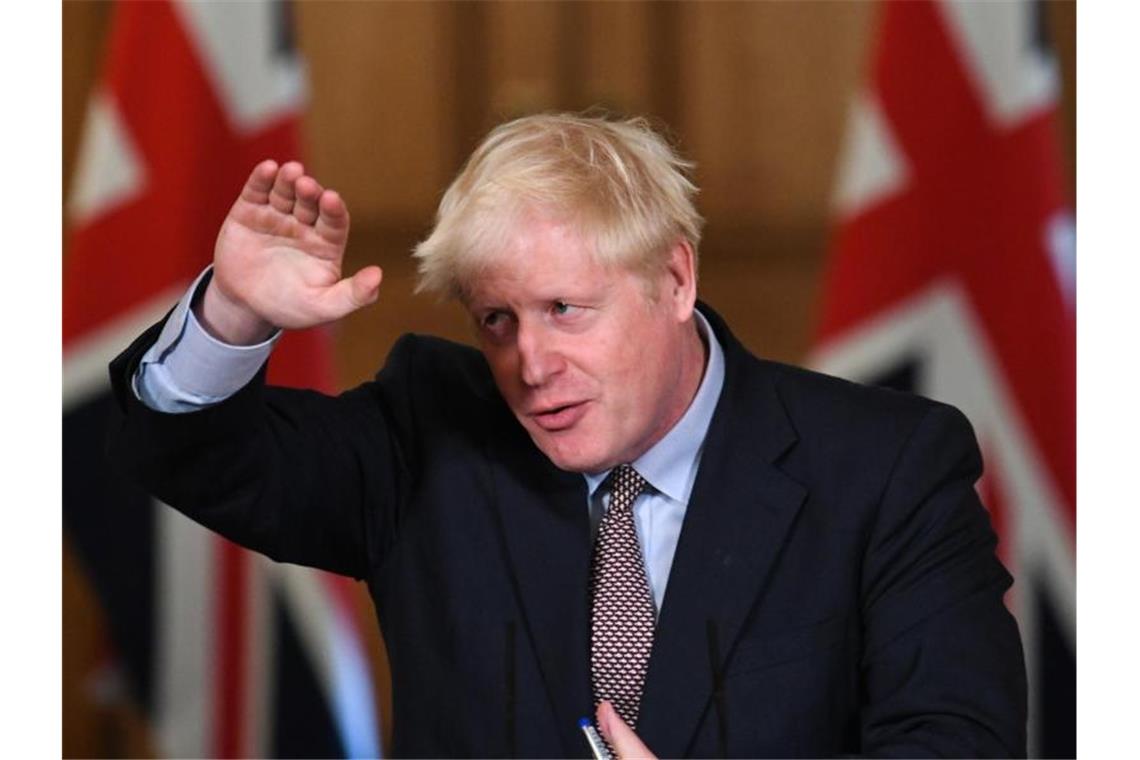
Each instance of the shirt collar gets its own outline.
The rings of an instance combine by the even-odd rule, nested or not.
[[[706,318],[698,310],[694,310],[697,325],[708,346],[708,358],[701,383],[686,412],[662,439],[631,464],[644,479],[657,491],[674,500],[687,504],[691,493],[706,435],[723,386],[725,372],[723,350]],[[584,474],[591,496],[608,476],[609,471],[593,474]]]

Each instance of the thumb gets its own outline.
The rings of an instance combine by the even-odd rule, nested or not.
[[[596,717],[598,725],[604,737],[613,749],[618,760],[630,760],[644,758],[655,758],[655,756],[618,714],[609,701],[602,701],[597,708]]]
[[[354,302],[359,306],[371,305],[378,299],[378,292],[383,276],[382,269],[378,266],[373,265],[364,268],[357,272],[351,279],[352,297]]]
[[[377,300],[379,287],[383,276],[380,267],[373,265],[360,270],[350,278],[344,278],[330,287],[321,295],[321,299],[325,320],[330,321],[338,319]]]

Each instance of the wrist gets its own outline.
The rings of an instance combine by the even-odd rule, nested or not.
[[[192,305],[195,316],[204,329],[214,338],[225,343],[237,346],[258,344],[270,338],[277,329],[273,324],[269,323],[243,304],[227,295],[217,284],[215,279],[210,280],[201,299]]]

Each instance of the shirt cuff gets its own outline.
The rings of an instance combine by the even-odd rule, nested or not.
[[[219,402],[234,394],[250,381],[269,357],[282,332],[278,331],[266,341],[250,346],[231,345],[210,336],[193,314],[192,305],[208,283],[212,273],[211,267],[205,270],[190,287],[169,317],[155,344],[144,354],[135,378],[135,391],[139,399],[149,406],[160,411],[177,412],[193,411]]]

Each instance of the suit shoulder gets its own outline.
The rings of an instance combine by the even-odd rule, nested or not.
[[[971,429],[965,416],[953,406],[915,394],[883,387],[862,384],[801,367],[765,360],[757,360],[773,377],[793,424],[828,433],[841,440],[859,439],[881,441],[888,438],[907,438],[921,421],[929,417],[944,419],[950,426]]]
[[[383,367],[375,378],[381,383],[406,385],[409,391],[433,391],[455,400],[474,396],[488,400],[495,398],[493,378],[481,352],[470,346],[438,337],[409,333],[401,336],[394,344]]]
[[[980,475],[982,465],[976,439],[967,418],[954,407],[910,393],[859,384],[805,369],[764,361],[796,440],[781,464],[787,474],[800,483],[810,484],[819,509],[824,509],[831,524],[855,527],[876,513],[886,493],[921,493],[939,473],[956,472],[971,483]],[[916,498],[907,503],[917,507],[921,500]]]

